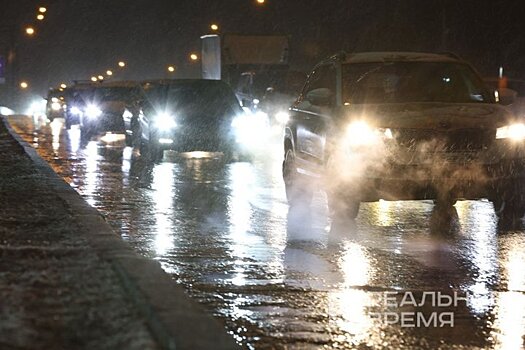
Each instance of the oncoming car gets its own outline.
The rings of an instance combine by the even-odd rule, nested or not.
[[[153,160],[162,160],[164,150],[170,149],[188,156],[221,153],[229,157],[242,153],[242,138],[240,134],[245,129],[244,125],[256,119],[244,113],[232,90],[226,83],[216,80],[190,79],[179,80],[165,80],[145,82],[143,86],[143,98],[137,118],[126,118],[126,133],[140,144],[141,153],[150,155]],[[133,113],[129,112],[125,114],[129,117]],[[249,131],[260,132],[256,128]]]
[[[339,54],[318,64],[308,78],[301,94],[290,110],[290,120],[285,128],[283,173],[288,201],[292,205],[309,202],[316,186],[320,185],[327,193],[329,208],[333,215],[356,218],[361,203],[382,200],[433,200],[439,208],[449,208],[459,199],[488,199],[493,202],[496,213],[502,217],[515,220],[525,214],[524,182],[525,146],[525,123],[503,106],[496,104],[495,97],[469,64],[452,55],[394,52]]]
[[[51,122],[56,118],[65,118],[65,107],[66,109],[65,100],[65,93],[64,89],[51,89],[48,93],[46,99],[46,115],[47,119]]]
[[[139,85],[135,82],[114,82],[112,83],[101,83],[90,88],[82,90],[79,94],[79,101],[74,107],[79,116],[80,122],[80,129],[83,137],[88,138],[99,133],[108,132],[124,133],[125,132],[123,115],[126,109],[132,109],[138,97],[138,91]]]

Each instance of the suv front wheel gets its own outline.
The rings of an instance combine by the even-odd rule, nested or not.
[[[493,201],[494,208],[497,215],[500,219],[506,222],[517,222],[522,219],[525,214],[525,203],[523,200],[512,198],[514,199],[503,199],[499,198],[494,200]]]
[[[360,201],[356,195],[348,193],[338,193],[334,191],[327,191],[328,206],[330,215],[333,219],[355,219],[359,212],[360,205]]]
[[[305,205],[309,205],[313,196],[313,192],[312,185],[303,180],[298,173],[293,150],[289,147],[285,153],[282,169],[287,199],[290,206]]]

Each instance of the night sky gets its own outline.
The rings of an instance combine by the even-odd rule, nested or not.
[[[61,0],[42,2],[27,0],[3,0],[1,19],[21,31],[17,38],[21,77],[32,82],[33,92],[44,94],[48,87],[77,79],[87,79],[110,68],[116,71],[116,62],[122,58],[129,64],[125,70],[117,72],[116,79],[141,79],[167,77],[166,68],[168,64],[175,64],[178,70],[174,77],[197,77],[200,71],[199,63],[189,63],[188,56],[191,51],[200,52],[199,36],[209,33],[209,23],[216,22],[223,33],[272,34],[289,34],[291,39],[291,64],[295,69],[309,70],[314,63],[341,49],[352,51],[388,50],[445,51],[455,52],[469,61],[484,75],[496,75],[499,66],[503,64],[507,73],[517,78],[525,78],[525,1],[415,0],[394,1],[380,0],[268,0],[264,6],[257,6],[255,0],[195,0],[189,1],[163,0]],[[30,39],[21,34],[24,23],[37,23],[33,20],[38,4],[48,8],[45,21],[36,24],[37,35]]]

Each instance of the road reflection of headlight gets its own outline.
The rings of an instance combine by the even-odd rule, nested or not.
[[[289,113],[285,111],[281,111],[277,113],[276,112],[275,118],[277,122],[284,125],[285,123],[286,125],[289,119]]]
[[[154,127],[160,130],[170,130],[174,129],[178,126],[177,124],[174,116],[168,113],[160,113],[155,116],[154,121]]]
[[[85,110],[85,113],[87,117],[94,119],[100,116],[102,113],[101,109],[94,105],[88,105]]]
[[[498,128],[496,134],[496,139],[505,139],[520,140],[524,140],[525,138],[525,124],[521,123],[518,123],[514,124],[503,127]]]
[[[387,139],[392,139],[393,137],[392,133],[390,129],[384,129],[374,128],[370,126],[365,122],[361,121],[357,121],[350,124],[347,129],[346,136],[346,140],[350,146],[368,146],[376,144],[382,140]]]

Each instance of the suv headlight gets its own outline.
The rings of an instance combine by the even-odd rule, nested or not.
[[[88,105],[85,110],[85,113],[87,117],[94,119],[98,117],[102,114],[102,110],[96,106],[94,105]]]
[[[274,115],[277,122],[284,125],[288,123],[290,117],[288,112],[284,111],[280,111]]]
[[[347,129],[345,137],[345,141],[351,146],[356,147],[373,145],[385,139],[392,139],[393,137],[391,130],[388,128],[374,128],[369,125],[365,122],[361,121],[357,121],[350,124]]]
[[[496,132],[496,139],[506,139],[521,140],[525,139],[525,124],[521,123],[515,123],[517,124],[513,124],[506,126],[498,128]]]
[[[168,113],[160,113],[155,116],[154,121],[154,126],[156,129],[163,130],[171,130],[177,127],[178,126],[177,124],[174,116]]]

